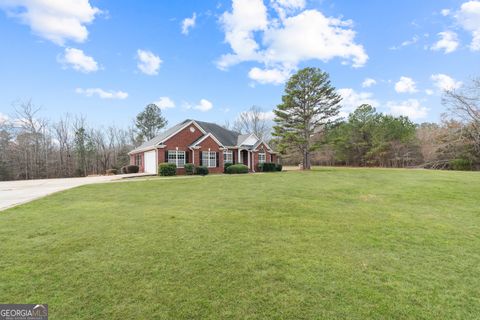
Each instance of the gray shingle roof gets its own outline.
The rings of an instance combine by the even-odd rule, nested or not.
[[[153,138],[143,143],[138,147],[131,151],[130,152],[130,153],[134,153],[138,151],[140,151],[149,147],[155,146],[161,142],[170,135],[181,128],[187,122],[191,120],[186,120],[179,123],[175,125],[176,126],[171,127]]]
[[[208,133],[212,133],[224,146],[236,146],[237,142],[237,138],[239,135],[239,133],[226,129],[218,124],[200,121],[195,120],[196,123],[201,126],[203,130],[204,130]]]
[[[205,132],[210,133],[216,137],[224,146],[236,146],[238,138],[240,135],[239,133],[226,129],[218,125],[218,124],[200,121],[194,120]],[[160,143],[173,133],[178,130],[182,127],[187,123],[192,121],[190,118],[181,122],[161,133],[152,139],[145,142],[141,145],[130,152],[131,153],[135,153],[156,145]]]

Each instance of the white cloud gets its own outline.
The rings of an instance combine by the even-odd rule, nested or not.
[[[391,101],[387,102],[387,106],[391,114],[395,116],[406,116],[413,120],[417,120],[426,117],[428,113],[428,108],[421,106],[420,102],[416,99],[410,99],[408,100],[399,102]]]
[[[408,77],[402,76],[399,81],[395,84],[395,91],[398,93],[413,93],[417,92],[415,81],[412,79]]]
[[[140,71],[145,74],[150,75],[157,75],[162,61],[159,56],[156,55],[150,51],[138,49],[137,52],[137,59],[138,61],[137,66]]]
[[[394,46],[389,49],[392,50],[398,50],[402,48],[402,47],[406,47],[417,43],[420,39],[421,38],[417,35],[414,35],[411,39],[403,41],[400,45],[401,46]]]
[[[85,55],[85,54],[82,50],[74,48],[65,48],[64,54],[59,57],[58,60],[65,68],[71,67],[75,70],[85,73],[95,72],[100,68],[96,62],[93,57]]]
[[[262,84],[266,84],[269,83],[278,85],[284,83],[290,76],[290,70],[270,69],[262,69],[255,67],[249,71],[249,78]]]
[[[435,74],[431,76],[431,80],[433,81],[435,86],[441,91],[452,90],[460,88],[463,82],[457,81],[449,76],[444,74]]]
[[[0,113],[0,124],[3,124],[8,122],[9,121],[9,117],[7,115]]]
[[[198,105],[194,106],[193,108],[198,110],[204,112],[211,110],[213,108],[213,104],[209,101],[205,99],[201,99]]]
[[[154,102],[160,109],[165,110],[163,109],[175,108],[175,104],[173,100],[168,97],[160,97],[158,101]]]
[[[0,7],[6,10],[8,15],[18,18],[23,23],[29,26],[34,33],[41,37],[60,45],[64,45],[67,40],[71,40],[77,42],[84,42],[88,37],[88,32],[86,25],[92,22],[97,14],[101,12],[98,8],[92,6],[88,0],[59,0],[55,1],[39,0],[1,0]]]
[[[336,91],[341,95],[342,99],[341,103],[342,107],[342,111],[346,114],[353,111],[358,107],[363,104],[368,104],[374,107],[378,106],[378,101],[373,98],[373,94],[368,92],[357,92],[351,88],[341,88]]]
[[[275,115],[273,111],[268,111],[264,112],[260,112],[259,117],[261,119],[269,121],[269,120],[273,120],[275,117]]]
[[[305,8],[306,4],[306,0],[271,0],[270,2],[273,9],[277,12],[278,16],[281,20],[284,20],[288,14],[294,13],[294,12]]]
[[[440,40],[434,44],[431,48],[433,50],[444,50],[444,53],[447,54],[453,52],[458,48],[459,44],[458,37],[456,33],[452,31],[446,31],[438,33]]]
[[[190,18],[185,18],[182,22],[182,34],[187,35],[189,34],[190,29],[194,28],[196,23],[196,13],[194,12],[192,17]]]
[[[101,98],[102,99],[118,99],[122,100],[127,98],[128,97],[128,93],[121,91],[106,91],[100,88],[88,88],[86,89],[78,88],[74,91],[79,94],[82,94],[88,97],[97,96]]]
[[[377,81],[375,79],[369,78],[367,78],[363,81],[362,86],[363,88],[367,88],[377,84]]]
[[[368,59],[363,46],[354,42],[355,34],[352,21],[324,16],[319,10],[305,10],[300,12],[305,6],[305,1],[295,0],[274,0],[270,1],[278,17],[268,18],[267,9],[262,0],[233,0],[232,11],[224,13],[220,20],[225,32],[225,40],[231,47],[232,53],[222,55],[216,65],[221,69],[225,69],[236,64],[246,61],[254,61],[262,64],[263,68],[254,68],[250,70],[250,77],[262,83],[278,83],[283,75],[283,81],[287,80],[284,76],[294,71],[300,62],[311,60],[319,60],[327,62],[335,58],[341,58],[343,64],[351,64],[355,67],[362,67]]]
[[[345,21],[334,18],[325,17],[322,13],[316,10],[306,10],[298,15],[284,19],[283,27],[277,28],[269,28],[265,34],[264,38],[264,42],[268,47],[264,55],[268,62],[279,63],[286,65],[296,65],[301,61],[316,59],[326,62],[337,57],[342,58],[344,61],[351,60],[354,67],[360,67],[364,65],[369,58],[362,47],[354,42],[355,32],[351,29],[352,25],[352,21]]]
[[[266,29],[268,24],[267,13],[267,9],[262,0],[233,0],[232,5],[232,12],[225,12],[220,19],[225,32],[225,40],[231,47],[234,53],[223,55],[216,65],[221,69],[225,69],[232,65],[243,61],[254,60],[258,60],[262,57],[257,51],[259,47],[254,38],[253,32]]]
[[[460,11],[455,15],[455,17],[460,25],[467,31],[471,32],[472,36],[472,41],[470,45],[471,50],[476,51],[480,51],[480,1],[467,1],[461,5]]]
[[[450,9],[442,9],[441,11],[441,15],[443,16],[447,16],[450,15],[451,11]]]
[[[433,95],[434,93],[435,92],[431,89],[426,89],[425,92],[427,95]]]

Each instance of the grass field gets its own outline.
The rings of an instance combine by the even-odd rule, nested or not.
[[[56,194],[0,213],[0,303],[49,303],[50,319],[420,319],[480,319],[480,173],[373,169],[341,169],[325,168],[309,172],[295,172],[234,176],[209,176],[202,178],[140,181],[91,185]]]

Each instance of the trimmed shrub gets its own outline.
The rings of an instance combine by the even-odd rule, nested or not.
[[[124,173],[138,173],[139,171],[139,166],[135,165],[127,165],[126,168],[126,172]]]
[[[246,165],[240,164],[234,164],[236,165],[232,165],[227,168],[227,174],[241,174],[248,173],[249,171],[248,167]]]
[[[280,172],[280,170],[281,172],[283,167],[282,164],[276,164],[276,171]]]
[[[472,169],[472,163],[470,160],[464,159],[454,159],[449,162],[450,166],[452,170],[469,171],[473,170]]]
[[[184,165],[186,175],[193,175],[195,172],[195,166],[193,164],[189,163],[187,163],[186,165],[185,163],[185,167]]]
[[[111,168],[113,169],[107,169],[106,172],[107,175],[116,175],[117,173],[117,169]]]
[[[264,172],[272,172],[276,171],[276,164],[274,163],[264,162],[266,163],[261,163],[258,165],[259,171]]]
[[[204,176],[209,174],[209,171],[207,167],[205,166],[197,166],[195,169],[195,173],[196,175],[200,175]]]
[[[227,168],[233,165],[233,163],[225,163],[224,166],[224,173],[227,173]]]
[[[158,174],[161,176],[175,176],[176,174],[176,168],[177,170],[176,164],[172,163],[162,163],[159,165],[159,169]]]

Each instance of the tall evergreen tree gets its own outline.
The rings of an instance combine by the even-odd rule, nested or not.
[[[145,110],[139,113],[136,118],[135,125],[139,132],[139,138],[142,140],[149,140],[155,137],[159,132],[163,128],[167,125],[167,120],[162,116],[161,109],[157,105],[153,104],[148,104],[145,109]]]
[[[313,140],[314,134],[318,132],[324,126],[333,122],[339,111],[340,107],[341,98],[332,85],[329,79],[329,75],[317,68],[304,68],[292,76],[287,83],[285,89],[285,93],[282,97],[282,103],[278,105],[276,110],[274,110],[275,118],[274,134],[277,138],[278,147],[281,152],[289,148],[295,148],[299,150],[303,156],[303,168],[308,170],[311,166],[311,152],[317,147]]]

